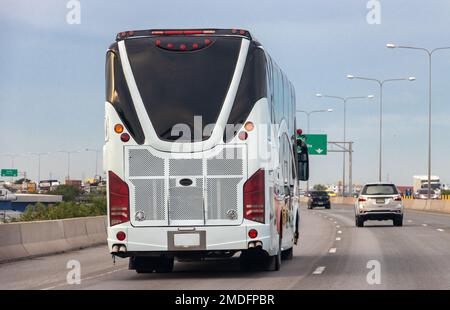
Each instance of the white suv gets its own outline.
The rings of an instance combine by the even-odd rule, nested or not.
[[[355,204],[355,223],[357,227],[363,227],[366,220],[376,220],[380,221],[385,220],[393,220],[394,226],[403,226],[403,207],[402,198],[395,185],[388,183],[369,183],[364,185],[359,195]]]

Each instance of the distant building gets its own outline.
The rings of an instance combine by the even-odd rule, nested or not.
[[[82,181],[80,180],[66,180],[65,183],[65,185],[70,185],[81,189],[82,187]]]

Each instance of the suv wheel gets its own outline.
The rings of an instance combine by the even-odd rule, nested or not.
[[[355,219],[355,225],[358,227],[363,227],[364,225],[364,221],[360,216],[356,216]]]
[[[393,221],[394,226],[403,226],[403,217],[397,217],[399,218],[394,218]]]

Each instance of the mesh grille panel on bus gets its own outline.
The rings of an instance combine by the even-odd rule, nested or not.
[[[165,190],[164,185],[164,179],[136,179],[131,181],[135,188],[134,195],[135,205],[139,207],[135,211],[143,211],[145,214],[145,220],[165,220],[165,213],[164,204],[165,206],[164,195]]]
[[[203,173],[203,166],[202,159],[170,159],[169,162],[169,174],[172,176],[191,176],[202,175]]]
[[[145,149],[132,149],[129,151],[130,169],[130,176],[134,177],[137,176],[164,176],[164,160],[153,155],[149,151]]]
[[[242,175],[243,171],[242,162],[242,148],[226,148],[215,157],[207,160],[207,175]]]
[[[204,218],[203,211],[203,182],[202,178],[196,178],[196,186],[176,186],[176,179],[172,178],[169,181],[169,220],[203,220]]]
[[[229,212],[233,210],[235,215],[237,212],[237,186],[241,179],[242,178],[208,178],[207,183],[207,191],[208,213],[208,219],[235,219],[229,217],[230,213]]]

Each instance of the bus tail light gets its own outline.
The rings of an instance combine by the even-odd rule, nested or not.
[[[109,204],[110,222],[110,226],[112,226],[129,221],[129,189],[127,184],[118,176],[114,172],[110,171],[108,172],[109,194]]]
[[[261,169],[256,172],[245,182],[244,187],[244,218],[250,220],[261,223],[264,223],[265,217],[265,185],[264,170]]]

